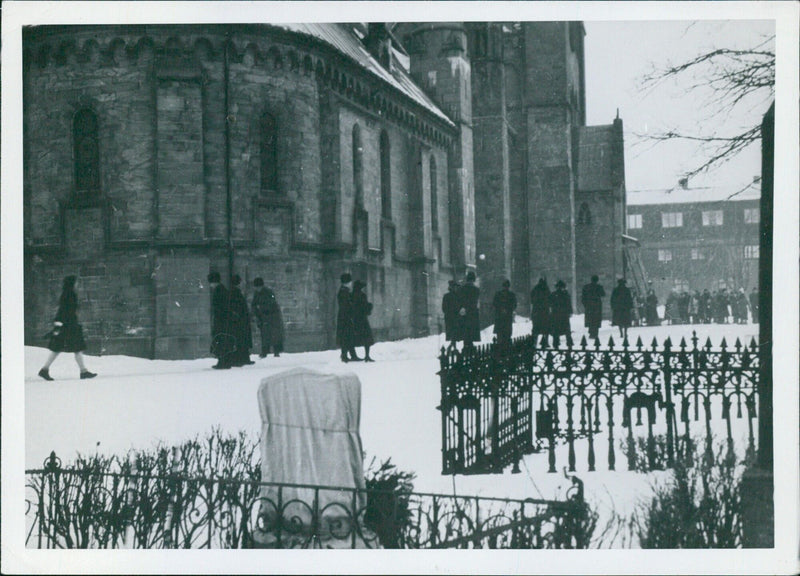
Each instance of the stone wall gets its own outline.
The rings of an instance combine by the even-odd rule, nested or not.
[[[452,275],[448,143],[399,107],[381,99],[366,101],[338,71],[327,68],[325,49],[317,48],[313,59],[296,54],[291,35],[242,30],[231,44],[203,28],[155,27],[146,29],[117,27],[100,30],[57,29],[50,38],[39,30],[27,35],[25,77],[25,198],[24,202],[26,343],[40,346],[53,318],[63,275],[78,273],[83,279],[80,314],[91,353],[120,353],[162,358],[207,356],[210,344],[208,270],[219,270],[226,285],[231,274],[240,274],[247,299],[252,296],[252,280],[260,275],[275,292],[284,314],[288,351],[332,347],[335,333],[335,296],[339,274],[346,269],[367,282],[367,295],[376,305],[371,319],[378,339],[403,337],[435,330],[440,297]],[[72,122],[76,111],[89,108],[98,118],[100,189],[78,195],[73,188]],[[362,219],[352,204],[352,156],[350,131],[355,122],[363,127],[366,217]],[[262,185],[261,139],[264,113],[274,116],[277,129],[277,190]],[[391,144],[392,220],[381,218],[378,143],[380,130],[386,130]],[[430,157],[437,159],[439,234],[435,238],[431,226]],[[357,242],[358,223],[363,223],[365,243]],[[365,110],[368,104],[386,108],[375,112]]]

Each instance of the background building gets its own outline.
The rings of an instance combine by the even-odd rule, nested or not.
[[[599,127],[584,126],[583,25],[577,22],[530,23],[317,24],[255,25],[55,26],[28,28],[23,33],[25,310],[26,344],[41,344],[53,318],[63,275],[78,272],[83,279],[81,317],[91,351],[171,358],[206,356],[210,342],[207,272],[218,269],[225,281],[236,272],[247,282],[262,275],[283,306],[289,351],[334,346],[335,292],[342,271],[364,280],[374,308],[371,321],[378,340],[423,335],[440,329],[440,303],[448,281],[477,266],[483,294],[484,323],[491,322],[490,298],[504,276],[511,278],[526,313],[528,291],[539,275],[566,280],[572,292],[594,272],[606,281],[622,274],[621,243],[625,197],[621,120]]]
[[[760,201],[760,179],[756,179],[744,190],[682,187],[672,190],[628,191],[627,225],[628,234],[639,240],[641,261],[661,303],[665,301],[671,289],[686,290],[714,290],[725,288],[729,291],[743,288],[748,292],[758,286]]]
[[[546,276],[552,288],[557,279],[564,279],[573,297],[595,272],[607,286],[624,274],[622,256],[625,196],[622,120],[618,118],[607,126],[585,126],[584,29],[582,22],[481,22],[475,23],[416,23],[397,26],[411,58],[411,75],[474,141],[474,186],[477,269],[482,291],[482,323],[492,322],[491,298],[505,278],[510,278],[520,300],[519,313],[528,313],[529,292],[540,276]],[[441,56],[468,54],[471,68],[458,68]],[[470,94],[451,79],[455,69],[471,87]]]

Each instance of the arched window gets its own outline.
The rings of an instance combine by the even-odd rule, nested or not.
[[[99,193],[99,145],[97,117],[93,111],[87,108],[76,112],[73,123],[73,134],[75,169],[75,191],[79,196],[88,197]]]
[[[380,135],[380,182],[382,209],[382,217],[386,219],[391,219],[392,215],[391,204],[391,182],[390,159],[390,144],[388,134],[383,130]]]
[[[439,210],[437,182],[437,167],[435,157],[431,154],[429,166],[431,209],[431,224],[433,233],[438,233],[439,227]]]
[[[262,191],[274,193],[278,191],[277,143],[277,128],[275,118],[267,112],[262,116],[261,133],[261,147],[260,151],[261,159],[261,187]]]
[[[353,178],[355,194],[355,203],[357,207],[364,208],[363,178],[363,150],[359,124],[354,124],[352,132],[352,160]]]
[[[578,217],[578,225],[591,225],[592,221],[591,211],[587,203],[583,202],[579,208]]]

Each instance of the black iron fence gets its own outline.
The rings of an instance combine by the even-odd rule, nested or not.
[[[499,472],[512,463],[516,472],[522,456],[539,451],[548,452],[548,471],[556,471],[556,445],[566,443],[569,471],[576,470],[576,441],[585,441],[588,471],[596,470],[597,435],[606,434],[608,470],[616,470],[616,425],[627,427],[625,455],[630,469],[635,467],[637,442],[634,437],[634,425],[642,425],[643,414],[647,420],[646,459],[653,467],[659,458],[671,467],[677,455],[692,455],[690,422],[705,421],[706,455],[712,454],[712,407],[725,423],[728,451],[733,455],[734,443],[731,418],[747,418],[748,428],[747,451],[755,450],[753,422],[756,412],[759,355],[755,339],[745,346],[738,340],[730,347],[724,338],[717,348],[708,340],[701,346],[695,332],[689,345],[683,338],[676,347],[669,338],[660,345],[654,338],[649,348],[639,338],[633,347],[624,339],[619,346],[611,338],[606,347],[587,345],[585,338],[576,346],[541,348],[531,336],[519,337],[503,348],[494,343],[460,351],[453,346],[441,350],[440,361],[443,474]],[[660,424],[664,431],[663,454],[658,454],[659,444],[654,428]]]
[[[161,476],[137,474],[133,471],[115,473],[63,468],[54,453],[41,469],[26,471],[26,546],[36,548],[468,548],[586,548],[597,518],[585,505],[582,482],[574,476],[565,500],[519,500],[405,492],[379,491],[337,487],[253,482],[234,479],[190,478],[174,474]]]

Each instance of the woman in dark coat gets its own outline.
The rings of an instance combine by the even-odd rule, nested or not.
[[[572,346],[573,341],[571,336],[570,317],[573,311],[570,296],[563,281],[559,280],[556,284],[555,289],[550,295],[550,332],[553,337],[553,344],[555,347],[559,346],[561,335],[566,335],[567,346]]]
[[[646,299],[646,321],[648,326],[655,326],[660,324],[657,307],[658,307],[658,299],[653,289],[650,289]]]
[[[368,302],[367,297],[363,290],[366,284],[360,280],[356,280],[353,285],[352,304],[353,330],[353,346],[364,346],[365,350],[364,362],[371,362],[375,361],[370,357],[370,346],[375,343],[368,318],[372,311],[372,304]]]
[[[511,342],[514,314],[517,304],[517,299],[515,293],[510,290],[510,281],[506,278],[502,283],[502,289],[496,293],[493,299],[493,304],[495,316],[494,332],[496,335],[498,345],[503,346],[508,346]]]
[[[461,337],[466,347],[472,347],[474,342],[480,342],[479,302],[480,296],[480,290],[475,284],[476,277],[474,271],[467,272],[466,281],[459,291],[459,297],[460,305],[459,314],[462,320],[462,327],[463,331]]]
[[[48,347],[51,351],[44,365],[37,374],[45,380],[54,380],[49,374],[49,368],[61,352],[73,352],[80,371],[80,379],[94,378],[96,374],[89,371],[85,366],[82,352],[86,347],[81,325],[78,323],[77,316],[78,301],[76,290],[78,283],[78,278],[72,274],[63,279],[62,290],[59,300],[59,305],[50,336]]]
[[[627,337],[627,331],[631,324],[631,310],[633,306],[633,298],[630,290],[626,285],[625,279],[619,279],[618,284],[612,292],[610,299],[610,303],[612,310],[612,324],[618,326],[620,331],[620,337]]]
[[[531,305],[532,333],[535,338],[541,334],[541,346],[548,346],[548,335],[550,331],[549,305],[550,291],[547,282],[544,278],[540,278],[538,282],[531,291],[530,299]]]
[[[602,300],[605,296],[605,292],[603,286],[599,284],[599,276],[593,275],[590,280],[590,283],[585,285],[582,290],[582,303],[585,311],[584,322],[585,327],[588,328],[590,338],[598,339],[598,332],[602,322]]]
[[[284,329],[281,310],[273,291],[265,286],[262,278],[258,277],[254,280],[255,293],[252,300],[251,308],[257,322],[261,337],[261,352],[260,357],[264,358],[272,349],[276,358],[283,351]]]
[[[444,316],[445,328],[445,337],[447,341],[454,343],[460,340],[460,318],[459,313],[460,305],[458,299],[458,285],[456,281],[452,280],[448,282],[448,292],[442,297],[442,311]]]
[[[252,347],[252,334],[250,316],[248,306],[245,298],[239,287],[241,283],[241,279],[239,275],[234,275],[231,282],[230,299],[230,308],[232,332],[236,342],[236,349],[232,363],[233,366],[241,366],[254,363],[250,358],[250,350]]]
[[[349,273],[343,273],[340,277],[340,287],[337,293],[337,310],[336,333],[336,340],[341,349],[341,355],[340,357],[342,362],[356,361],[362,360],[356,354],[353,342],[353,326],[352,297],[351,286],[352,278]]]

